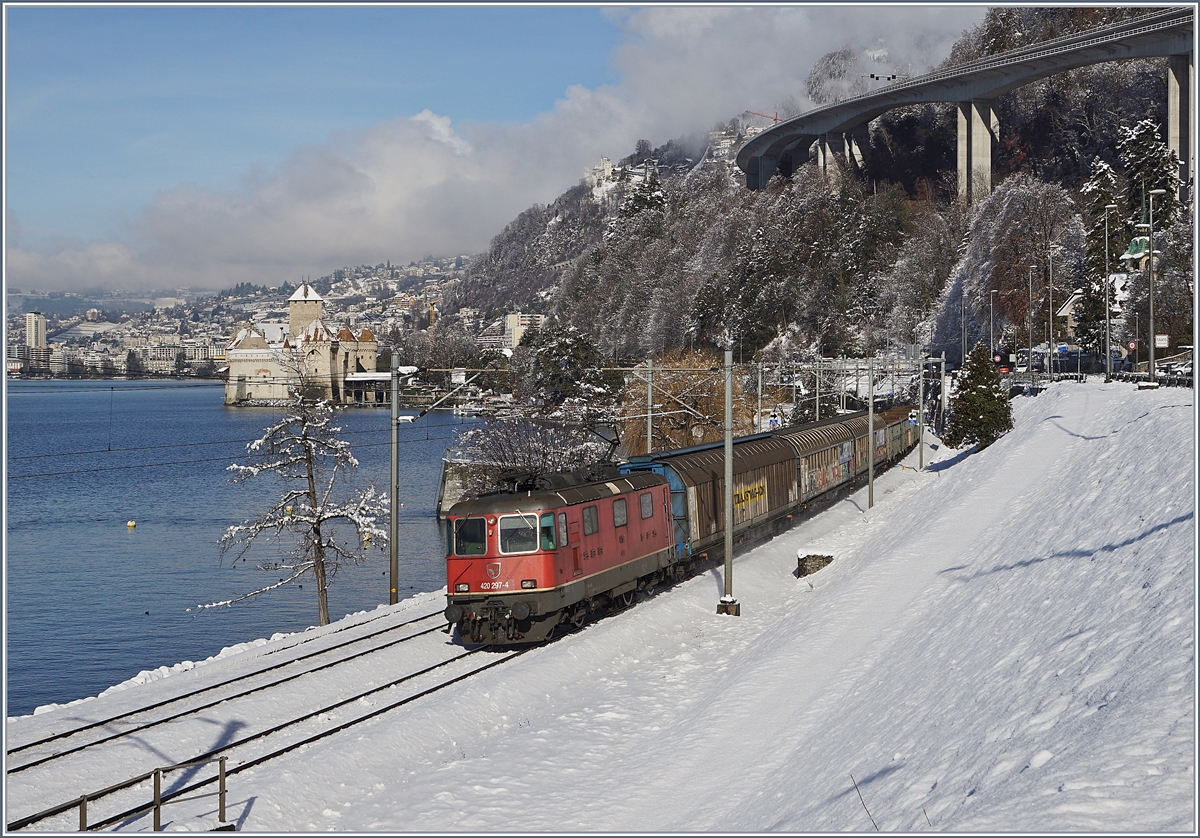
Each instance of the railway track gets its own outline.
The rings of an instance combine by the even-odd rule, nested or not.
[[[483,649],[468,649],[446,642],[441,614],[436,612],[310,650],[267,667],[201,687],[128,713],[97,719],[10,748],[7,780],[8,830],[78,831],[80,794],[87,794],[88,829],[127,825],[143,817],[153,796],[151,775],[154,769],[222,756],[227,757],[226,778],[431,694],[505,662],[525,651],[479,654]],[[215,766],[195,766],[172,774],[177,778],[162,792],[162,801],[191,796],[217,781]],[[132,778],[113,786],[112,777]],[[400,655],[395,647],[410,642]]]
[[[153,727],[215,706],[221,703],[293,681],[310,673],[335,667],[376,651],[397,645],[444,628],[440,625],[404,633],[415,625],[441,617],[441,613],[433,613],[370,631],[366,634],[326,645],[249,672],[199,687],[140,708],[90,721],[7,748],[7,775],[12,775],[100,744],[136,734]],[[285,654],[298,648],[294,646],[270,654]],[[398,632],[403,634],[398,638],[387,637]]]

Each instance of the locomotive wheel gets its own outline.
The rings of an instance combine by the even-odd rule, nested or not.
[[[578,629],[583,625],[587,613],[586,608],[581,605],[575,608],[569,615],[569,620],[574,627]]]

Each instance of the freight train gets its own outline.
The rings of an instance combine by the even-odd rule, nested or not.
[[[714,443],[631,458],[627,463],[534,478],[509,490],[458,502],[447,511],[443,522],[447,559],[447,620],[464,643],[506,646],[540,642],[552,636],[558,626],[581,626],[589,612],[630,605],[636,592],[691,576],[699,563],[722,556],[724,548],[724,445]],[[900,458],[917,444],[917,429],[908,408],[896,407],[876,414],[873,434],[865,411],[734,440],[734,549],[767,540],[790,526],[797,515],[836,499],[869,470],[871,457],[880,468]]]

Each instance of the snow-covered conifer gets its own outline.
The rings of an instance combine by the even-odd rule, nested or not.
[[[988,347],[981,341],[968,355],[962,378],[950,401],[951,414],[943,437],[945,443],[955,448],[973,444],[980,451],[1013,427],[1012,409],[1009,396],[1002,384]]]

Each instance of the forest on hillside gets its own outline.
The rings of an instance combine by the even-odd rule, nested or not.
[[[643,140],[628,162],[653,157],[676,163],[656,179],[620,182],[603,191],[577,185],[548,206],[532,206],[498,234],[445,305],[448,312],[470,305],[496,317],[513,309],[555,315],[543,332],[570,334],[603,359],[636,359],[720,346],[731,339],[738,358],[803,360],[818,355],[870,355],[921,343],[957,362],[964,339],[968,347],[988,336],[993,305],[998,342],[1013,348],[1046,340],[1051,297],[1056,305],[1081,292],[1079,343],[1093,352],[1103,345],[1104,269],[1123,270],[1120,259],[1146,219],[1150,190],[1167,190],[1154,204],[1155,249],[1161,252],[1155,278],[1156,331],[1170,333],[1172,346],[1192,343],[1192,206],[1178,204],[1178,163],[1163,142],[1166,111],[1166,59],[1139,59],[1085,67],[1019,88],[995,102],[1000,128],[991,195],[970,207],[959,200],[954,180],[956,114],[953,104],[898,108],[871,123],[868,169],[827,178],[810,163],[752,193],[728,161],[707,159],[697,134],[653,149]],[[1037,8],[992,8],[978,27],[963,34],[945,66],[1153,11],[1145,8]],[[864,58],[846,46],[818,61],[805,88],[813,102],[843,94]],[[1130,337],[1137,322],[1145,340],[1149,289],[1144,271],[1134,270],[1119,290],[1122,316],[1113,339]],[[438,327],[452,345],[456,326],[451,315]]]

